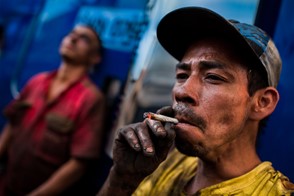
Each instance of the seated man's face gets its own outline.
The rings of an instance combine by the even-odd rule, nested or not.
[[[86,26],[78,25],[67,35],[63,38],[59,51],[63,59],[69,60],[71,63],[78,64],[87,64],[91,63],[91,59],[98,55],[100,55],[99,52],[100,44],[94,31],[90,28]]]
[[[181,122],[175,126],[176,132],[176,146],[182,152],[189,155],[212,159],[224,151],[234,150],[234,148],[243,147],[240,144],[245,135],[252,134],[246,128],[248,120],[248,112],[253,101],[248,93],[248,85],[247,72],[241,62],[234,53],[234,49],[225,42],[218,39],[197,41],[185,54],[181,62],[177,65],[176,72],[176,82],[173,91],[173,107],[175,111],[177,119]]]

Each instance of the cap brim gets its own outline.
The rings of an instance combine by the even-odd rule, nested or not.
[[[183,8],[180,8],[171,12],[164,16],[158,25],[157,30],[157,36],[160,43],[173,57],[180,61],[188,48],[196,41],[207,35],[221,36],[225,36],[231,39],[242,48],[245,47],[247,51],[252,54],[254,53],[249,45],[235,27],[229,23],[226,19],[212,11],[208,9],[199,7],[187,7]]]

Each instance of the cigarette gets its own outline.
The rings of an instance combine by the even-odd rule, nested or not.
[[[147,118],[157,120],[163,122],[170,122],[176,124],[179,122],[176,118],[174,118],[158,114],[157,114],[150,112],[145,112],[143,115],[144,118]]]

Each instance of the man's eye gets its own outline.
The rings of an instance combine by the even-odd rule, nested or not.
[[[226,81],[225,78],[222,77],[218,75],[212,74],[208,74],[206,77],[206,79],[213,81]]]
[[[88,36],[84,35],[80,35],[80,39],[84,41],[85,43],[90,44],[91,40]]]
[[[184,73],[180,73],[176,74],[176,79],[179,80],[183,80],[188,78],[188,74]]]

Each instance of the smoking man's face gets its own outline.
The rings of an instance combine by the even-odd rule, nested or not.
[[[188,49],[181,62],[177,65],[176,72],[176,82],[173,91],[173,107],[176,113],[176,117],[180,122],[175,126],[176,130],[176,144],[178,149],[187,154],[195,156],[203,156],[207,157],[214,156],[221,151],[224,146],[234,143],[242,139],[243,129],[248,119],[248,112],[252,101],[247,91],[248,82],[246,70],[234,53],[234,48],[230,47],[227,43],[218,39],[211,39],[197,42]]]

